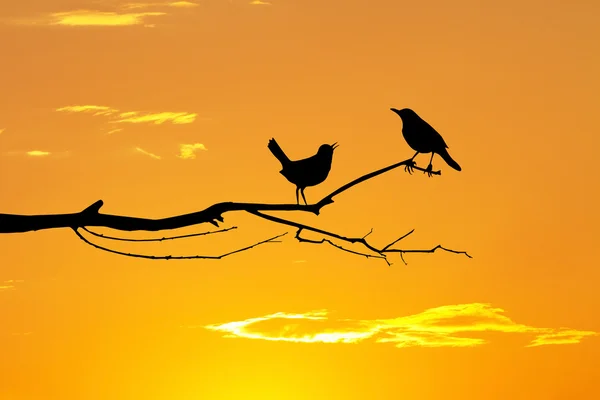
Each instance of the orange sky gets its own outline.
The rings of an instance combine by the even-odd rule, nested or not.
[[[401,135],[402,122],[389,108],[411,107],[441,132],[464,171],[456,173],[436,157],[433,168],[443,170],[440,178],[394,170],[343,193],[319,215],[284,216],[348,236],[363,236],[373,227],[372,242],[381,246],[414,228],[416,232],[400,244],[407,248],[429,248],[439,244],[473,254],[473,259],[446,253],[406,256],[407,266],[392,255],[393,266],[323,246],[295,242],[292,230],[240,213],[226,213],[224,227],[239,226],[234,232],[173,242],[116,247],[148,254],[219,254],[288,231],[283,240],[217,261],[151,261],[116,256],[88,247],[67,229],[0,235],[0,399],[588,399],[600,397],[599,255],[595,249],[600,232],[598,176],[600,64],[600,2],[507,0],[482,7],[482,1],[315,0],[210,0],[138,3],[96,0],[25,0],[0,3],[0,212],[22,214],[77,212],[101,198],[106,213],[156,218],[197,211],[219,201],[294,203],[294,187],[279,174],[280,165],[267,149],[267,140],[274,136],[292,159],[312,155],[322,143],[339,142],[326,183],[306,190],[308,201],[315,201],[357,176],[413,156]],[[419,155],[416,163],[425,168],[429,156]],[[176,234],[213,229],[203,225]]]

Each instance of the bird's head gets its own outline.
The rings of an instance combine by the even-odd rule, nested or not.
[[[333,154],[334,149],[338,147],[337,142],[331,145],[327,144],[325,144],[321,145],[318,151],[318,154],[332,156]]]
[[[397,114],[404,122],[405,118],[407,119],[413,118],[418,115],[411,109],[407,108],[401,109],[399,110],[395,108],[391,108],[390,110]]]

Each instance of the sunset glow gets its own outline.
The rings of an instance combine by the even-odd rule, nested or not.
[[[600,1],[501,1],[301,0],[29,0],[0,2],[0,231],[0,287],[0,400],[405,400],[600,399],[600,324],[599,185]],[[360,177],[411,158],[416,153],[402,134],[404,108],[412,109],[440,133],[454,162],[439,155],[416,154],[414,172],[402,166],[360,182],[330,199],[328,195]],[[304,184],[308,208],[296,207],[297,188]],[[156,230],[202,219],[210,221],[177,229]],[[382,256],[376,252],[399,238],[390,248],[404,250]],[[301,166],[290,181],[285,165]],[[17,218],[27,228],[6,232]],[[311,165],[290,162],[315,156]],[[429,162],[440,175],[425,174]]]

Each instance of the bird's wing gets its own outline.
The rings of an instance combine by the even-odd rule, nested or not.
[[[430,124],[423,120],[423,121],[428,128],[429,131],[431,136],[432,144],[433,144],[437,147],[449,148],[442,136],[433,128]]]

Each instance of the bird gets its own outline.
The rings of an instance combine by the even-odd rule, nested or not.
[[[327,144],[321,145],[315,155],[304,159],[292,161],[285,153],[274,138],[269,140],[268,147],[271,152],[280,162],[282,166],[280,173],[290,182],[296,186],[296,196],[297,204],[300,204],[298,194],[300,193],[306,205],[308,205],[304,193],[306,187],[318,185],[326,179],[330,171],[331,167],[334,149],[338,147],[337,142],[331,145]]]
[[[445,162],[451,167],[457,171],[461,171],[461,167],[450,155],[446,149],[449,148],[441,135],[415,112],[412,109],[406,108],[399,110],[395,108],[389,109],[396,113],[401,119],[403,123],[402,133],[408,145],[416,152],[413,157],[409,160],[410,164],[405,167],[405,170],[411,173],[412,169],[415,164],[413,160],[420,153],[432,153],[429,164],[425,171],[430,178],[433,172],[432,161],[435,154],[440,155]]]

